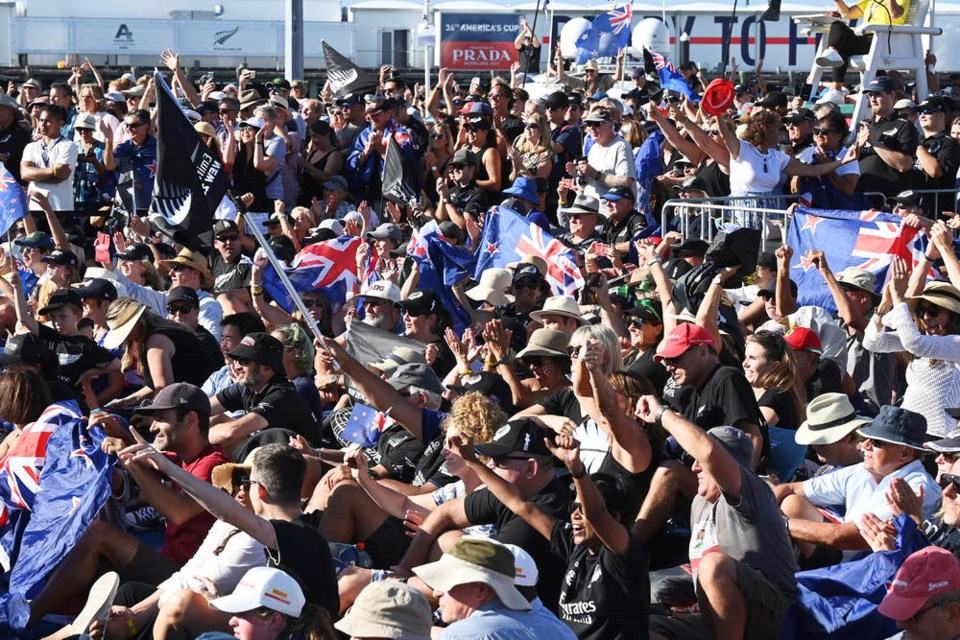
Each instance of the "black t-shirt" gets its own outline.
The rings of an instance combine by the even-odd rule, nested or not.
[[[307,602],[314,604],[327,610],[334,620],[339,616],[339,596],[337,582],[328,543],[317,529],[314,514],[300,516],[293,521],[271,520],[277,540],[277,549],[265,549],[268,559],[268,566],[280,569],[292,576],[302,588]]]
[[[792,395],[789,391],[771,388],[766,390],[757,401],[759,407],[768,407],[772,409],[776,412],[778,418],[778,422],[775,426],[786,429],[795,430],[799,428],[800,421]]]
[[[534,559],[540,572],[537,588],[544,605],[553,612],[557,611],[559,596],[565,568],[552,557],[549,541],[504,505],[487,488],[481,488],[465,496],[464,507],[466,516],[471,525],[496,524],[498,529],[497,540],[507,544],[515,544],[528,552]],[[538,493],[529,500],[544,512],[558,519],[567,520],[572,496],[567,486],[558,479],[553,479]]]
[[[212,372],[216,371],[219,367],[207,357],[207,353],[201,347],[197,336],[185,326],[181,328],[164,328],[158,329],[153,333],[165,336],[174,344],[174,354],[171,360],[173,370],[174,380],[178,382],[187,382],[196,386],[202,386]],[[149,369],[145,369],[145,383],[151,388],[155,388]]]
[[[619,224],[614,223],[609,220],[604,226],[603,237],[603,242],[607,244],[613,245],[624,242],[628,242],[638,233],[646,227],[646,218],[637,211],[631,211],[626,216]],[[621,253],[621,258],[625,259],[630,252]]]
[[[476,185],[475,181],[463,188],[456,184],[450,188],[450,198],[449,202],[454,205],[461,214],[478,211],[483,212],[488,208],[488,192],[484,189]]]
[[[518,50],[520,65],[520,72],[530,74],[538,74],[540,66],[541,46],[535,46],[531,43],[530,45],[522,44]]]
[[[224,365],[224,358],[218,341],[208,330],[201,325],[198,325],[194,332],[200,343],[201,348],[209,361],[218,369]]]
[[[662,395],[665,386],[670,374],[662,364],[658,363],[654,360],[655,352],[655,348],[649,348],[638,356],[627,368],[628,372],[644,375],[653,385],[657,392],[658,396]]]
[[[560,593],[558,617],[582,640],[644,639],[649,637],[648,626],[648,612],[650,600],[649,565],[649,552],[644,543],[631,534],[627,555],[619,556],[604,546],[593,556],[585,546],[574,546],[571,524],[567,521],[558,519],[554,524],[551,536],[551,552],[564,561],[567,570]]]
[[[525,125],[521,119],[511,115],[504,119],[501,127],[508,142],[511,144],[523,133]]]
[[[281,376],[275,376],[260,393],[254,393],[241,383],[236,383],[217,393],[217,399],[226,411],[234,411],[243,410],[247,413],[254,413],[266,419],[269,428],[284,428],[303,436],[313,444],[319,443],[319,430],[313,415],[309,407],[293,385]]]
[[[214,281],[213,294],[215,295],[249,287],[250,283],[251,261],[241,254],[234,262],[227,263],[218,251],[211,254],[210,265]]]
[[[917,174],[916,187],[922,189],[954,189],[958,170],[960,166],[960,144],[946,132],[939,132],[924,139],[921,144],[931,155],[935,156],[943,172],[942,176],[938,178],[932,177],[923,172],[919,158],[916,162],[915,169]],[[950,194],[940,194],[938,199],[932,194],[925,197],[924,210],[931,217],[945,210],[952,211],[956,204]]]
[[[578,424],[582,421],[584,416],[580,404],[571,388],[567,387],[537,403],[545,409],[545,413],[549,415],[558,415],[566,417]]]
[[[106,367],[117,358],[112,353],[85,336],[81,335],[73,336],[64,336],[48,326],[40,324],[38,333],[40,340],[45,343],[48,349],[57,355],[59,363],[58,379],[70,386],[74,386],[82,374],[91,369]]]
[[[20,167],[25,146],[31,142],[31,136],[30,131],[20,126],[18,122],[14,121],[10,127],[4,130],[0,131],[0,160],[11,174],[18,182],[21,180]]]
[[[859,164],[861,176],[856,190],[860,192],[879,192],[892,197],[910,186],[911,179],[909,172],[901,173],[890,166],[878,155],[873,146],[867,146],[860,149]],[[894,111],[889,116],[876,120],[866,120],[867,126],[872,129],[878,145],[893,151],[901,152],[912,158],[915,157],[919,137],[916,127],[907,120],[899,118]]]
[[[817,368],[814,374],[807,382],[805,386],[807,398],[814,398],[824,393],[829,393],[842,392],[842,381],[845,373],[838,363],[828,358],[821,358],[818,363]]]
[[[689,401],[683,408],[684,417],[706,431],[717,426],[735,426],[742,421],[753,423],[759,427],[763,436],[763,457],[769,453],[769,442],[764,422],[754,394],[741,369],[718,364],[700,389],[695,389]]]
[[[383,431],[376,447],[377,455],[374,461],[386,468],[390,478],[406,483],[412,482],[417,464],[425,450],[426,444],[415,437],[399,424],[394,424]]]
[[[730,195],[731,190],[729,176],[722,171],[720,165],[715,162],[711,162],[700,167],[695,174],[698,178],[704,182],[704,190],[707,195],[711,197],[725,197]]]

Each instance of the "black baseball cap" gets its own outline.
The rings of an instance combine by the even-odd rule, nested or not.
[[[75,289],[59,289],[52,294],[48,300],[46,305],[37,312],[41,315],[46,315],[55,310],[69,304],[74,306],[79,309],[83,307],[82,299]]]
[[[170,290],[167,296],[167,304],[178,302],[187,302],[199,308],[199,297],[197,291],[187,286],[177,286]]]
[[[118,293],[115,287],[109,280],[101,278],[95,278],[82,287],[76,288],[75,290],[81,300],[89,299],[93,299],[101,301],[113,301],[117,299]]]
[[[624,186],[615,186],[608,191],[605,195],[601,196],[601,199],[605,200],[614,201],[622,199],[628,199],[635,202],[635,196],[633,191],[631,188]]]
[[[212,412],[208,396],[197,386],[187,383],[174,383],[163,388],[156,395],[152,403],[148,406],[135,409],[134,412],[149,414],[168,409],[182,409],[195,411],[199,414],[209,416]]]
[[[31,333],[15,334],[7,340],[4,350],[0,355],[0,367],[21,363],[33,365],[40,365],[44,370],[44,376],[49,375],[47,367],[51,362],[52,353],[46,347],[37,335]]]
[[[118,260],[135,261],[139,261],[152,258],[152,253],[150,249],[146,244],[141,243],[137,243],[128,247],[126,251],[122,252],[117,252],[116,256]]]
[[[784,121],[795,124],[804,123],[802,122],[812,123],[816,122],[816,115],[809,109],[805,108],[801,108],[790,112],[784,117]]]
[[[544,443],[545,433],[538,423],[529,418],[522,418],[508,422],[496,431],[492,440],[485,444],[476,446],[477,453],[490,457],[497,457],[516,452],[537,456],[548,455],[549,451]]]
[[[431,290],[420,290],[412,292],[409,297],[399,302],[400,307],[412,315],[419,315],[433,313],[438,313],[442,308],[442,304],[437,294]]]
[[[283,354],[283,346],[281,342],[266,332],[255,332],[246,335],[234,349],[227,354],[231,358],[255,361],[271,368],[276,372],[281,374],[285,371],[282,358]]]
[[[79,262],[77,256],[72,251],[64,249],[56,249],[49,254],[41,258],[42,262],[50,263],[59,265],[78,266]]]
[[[225,232],[232,232],[239,233],[238,225],[233,220],[225,219],[219,219],[213,226],[213,232],[215,237]]]

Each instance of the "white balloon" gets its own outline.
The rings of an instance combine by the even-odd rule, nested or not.
[[[568,59],[574,59],[577,55],[577,49],[576,42],[584,32],[591,28],[591,21],[581,17],[570,19],[563,27],[560,34],[560,47],[563,58]]]

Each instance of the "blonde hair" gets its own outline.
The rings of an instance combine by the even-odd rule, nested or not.
[[[595,339],[602,343],[608,355],[607,361],[603,367],[603,373],[608,375],[623,368],[623,359],[618,337],[610,328],[600,325],[585,325],[574,331],[569,342],[570,346],[583,346],[590,339]]]
[[[312,376],[314,372],[314,365],[315,351],[310,337],[303,327],[297,323],[290,323],[274,329],[274,333],[279,334],[280,340],[284,347],[294,350],[294,363],[298,371],[303,374]]]
[[[443,427],[453,426],[459,434],[469,438],[476,444],[482,444],[490,441],[498,428],[506,424],[508,418],[498,405],[480,392],[473,391],[465,394],[454,401],[448,416],[445,420]]]

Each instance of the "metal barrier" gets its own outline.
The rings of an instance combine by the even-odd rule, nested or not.
[[[689,206],[698,210],[695,215],[701,218],[700,237],[709,242],[713,240],[714,226],[713,221],[718,220],[722,225],[726,219],[726,212],[738,212],[761,215],[761,249],[766,251],[766,223],[772,218],[782,219],[785,229],[788,217],[786,210],[738,205],[720,204],[732,201],[800,200],[798,195],[771,195],[769,196],[739,196],[696,198],[673,198],[664,203],[661,216],[661,229],[669,229],[668,220],[670,211]],[[679,230],[684,237],[688,237],[690,224],[691,213],[686,211],[679,212],[680,226]],[[719,217],[714,216],[710,212],[719,212]]]

